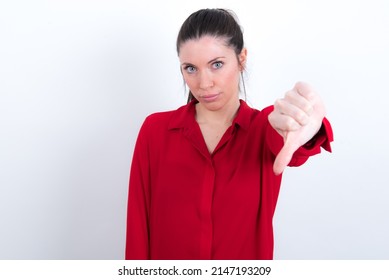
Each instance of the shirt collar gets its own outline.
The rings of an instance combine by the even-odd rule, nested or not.
[[[196,112],[195,105],[198,101],[194,99],[190,102],[174,111],[168,127],[169,130],[174,129],[194,127],[192,126],[196,124],[195,117]],[[246,102],[240,99],[240,106],[237,115],[233,121],[233,125],[236,125],[246,130],[249,128],[251,117],[254,110],[248,106]]]

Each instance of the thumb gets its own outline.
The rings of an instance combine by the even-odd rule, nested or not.
[[[276,158],[273,166],[273,170],[276,175],[280,175],[288,165],[290,162],[294,153],[297,149],[292,138],[290,134],[292,133],[288,133],[284,145],[278,154]]]

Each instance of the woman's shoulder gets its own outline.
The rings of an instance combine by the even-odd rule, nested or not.
[[[190,117],[191,113],[191,108],[190,104],[189,104],[181,106],[177,109],[165,111],[157,112],[151,114],[146,117],[144,122],[144,126],[151,126],[155,128],[168,128],[175,125],[179,121],[184,119]]]
[[[264,119],[266,120],[269,114],[273,111],[274,107],[273,105],[268,106],[261,109],[258,109],[247,104],[246,101],[241,100],[241,108],[240,112],[239,117],[243,118],[250,119],[250,122],[257,121],[261,121]]]
[[[155,112],[150,114],[145,118],[145,122],[152,123],[163,123],[169,120],[170,120],[171,116],[174,114],[175,110],[169,110],[171,111],[167,111]]]
[[[142,129],[145,130],[150,130],[154,131],[159,130],[162,128],[166,128],[168,125],[173,114],[174,114],[174,110],[169,111],[155,112],[148,115],[145,119],[142,125]]]

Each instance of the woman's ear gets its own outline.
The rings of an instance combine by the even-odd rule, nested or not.
[[[247,56],[247,48],[243,48],[241,52],[238,57],[239,61],[240,70],[242,71],[244,70],[246,66]]]

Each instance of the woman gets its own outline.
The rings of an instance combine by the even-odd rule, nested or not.
[[[204,9],[193,13],[183,24],[177,37],[177,50],[183,77],[190,90],[188,104],[173,111],[153,114],[147,117],[139,133],[134,152],[130,176],[127,228],[126,259],[273,259],[273,230],[272,223],[281,181],[281,174],[286,165],[293,166],[301,165],[311,156],[320,152],[321,147],[329,151],[332,134],[330,124],[324,117],[324,104],[309,85],[300,82],[273,106],[260,111],[249,107],[244,101],[239,99],[239,84],[247,59],[241,28],[231,13],[222,9]]]

